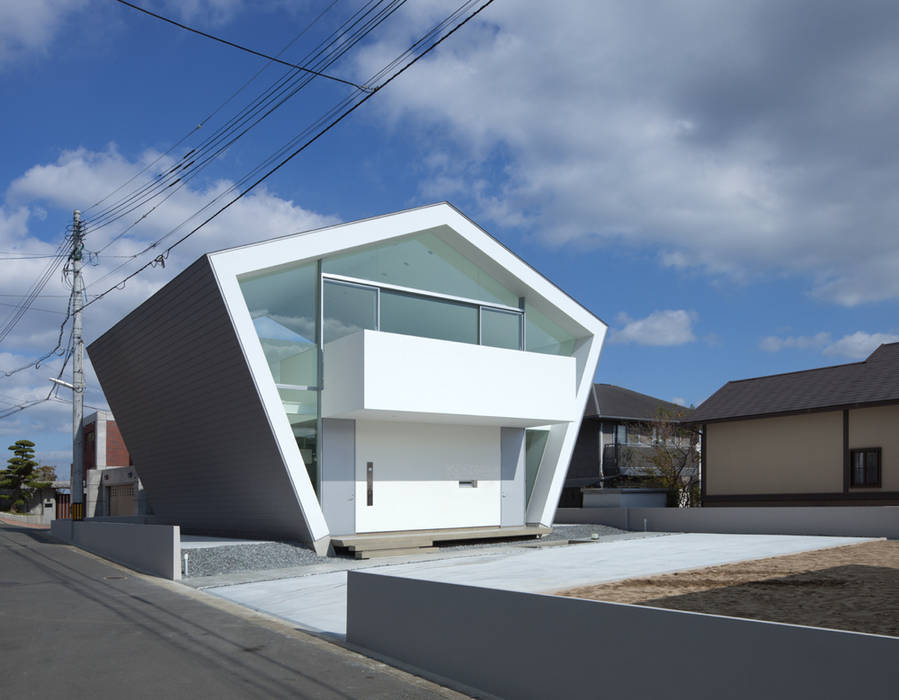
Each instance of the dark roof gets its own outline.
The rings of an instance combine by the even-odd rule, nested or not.
[[[865,361],[815,369],[728,382],[698,407],[689,418],[696,422],[722,420],[765,415],[819,410],[863,404],[899,401],[899,342],[879,346]]]
[[[684,407],[664,400],[610,384],[594,384],[594,390],[587,404],[585,415],[594,417],[647,420],[658,419],[660,411],[679,414],[685,411]]]

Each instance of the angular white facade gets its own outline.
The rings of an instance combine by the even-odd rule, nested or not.
[[[440,204],[207,254],[90,346],[89,353],[157,515],[190,530],[304,540],[323,552],[330,536],[416,529],[551,524],[607,326],[451,206]]]

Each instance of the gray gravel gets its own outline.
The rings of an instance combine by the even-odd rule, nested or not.
[[[230,573],[238,571],[257,571],[310,565],[327,561],[327,557],[320,557],[307,547],[285,543],[266,542],[257,544],[228,545],[184,550],[188,555],[188,574],[190,578]]]

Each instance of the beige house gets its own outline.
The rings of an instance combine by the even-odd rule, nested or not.
[[[698,407],[690,420],[702,425],[702,501],[704,506],[763,505],[899,505],[899,343],[882,345],[863,362],[729,382]]]

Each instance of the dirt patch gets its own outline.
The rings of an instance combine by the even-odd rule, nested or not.
[[[899,636],[899,541],[877,541],[867,543],[655,576],[575,588],[559,592],[558,595],[641,605],[870,633]]]

